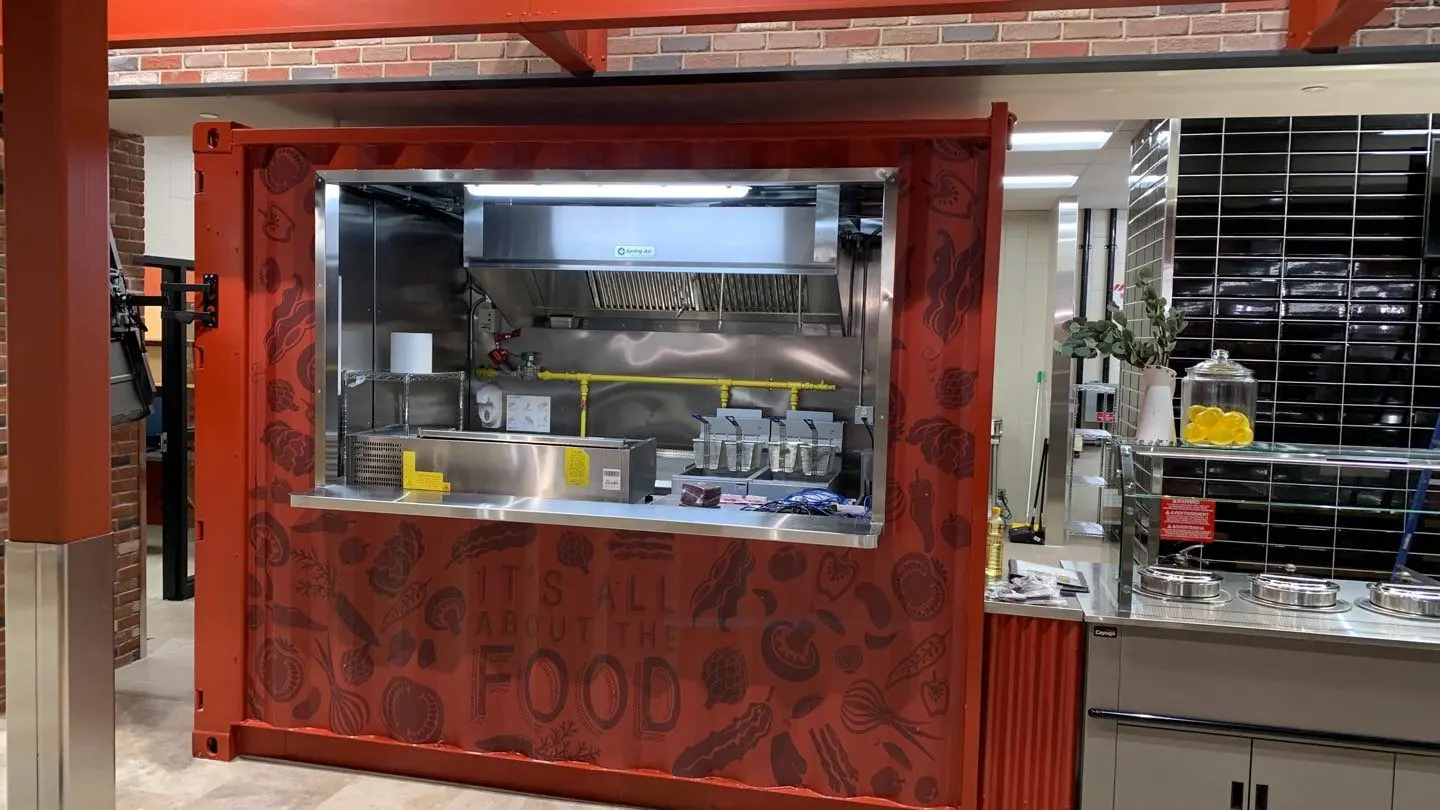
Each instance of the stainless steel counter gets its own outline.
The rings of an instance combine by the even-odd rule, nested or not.
[[[987,601],[985,611],[1052,619],[1218,633],[1399,647],[1434,646],[1440,649],[1440,623],[1389,616],[1365,610],[1357,603],[1367,597],[1366,582],[1340,580],[1340,598],[1353,605],[1347,612],[1334,614],[1300,612],[1255,604],[1238,597],[1248,586],[1248,575],[1226,573],[1223,588],[1232,598],[1224,604],[1209,605],[1169,602],[1135,593],[1132,609],[1125,613],[1117,608],[1112,592],[1116,581],[1115,567],[1097,564],[1073,564],[1086,575],[1092,592],[1068,598],[1066,608]]]
[[[876,547],[881,525],[864,518],[811,516],[728,509],[703,509],[662,504],[632,504],[520,497],[375,489],[333,485],[291,495],[291,506],[302,508],[424,517],[437,517],[713,536],[870,549]]]

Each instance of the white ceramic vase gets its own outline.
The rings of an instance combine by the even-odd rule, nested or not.
[[[1140,444],[1157,445],[1175,445],[1177,441],[1174,411],[1176,373],[1168,367],[1151,365],[1141,369],[1142,402],[1135,441]]]

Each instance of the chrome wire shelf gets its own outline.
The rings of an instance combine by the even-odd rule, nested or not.
[[[444,382],[449,381],[464,382],[466,374],[462,371],[450,372],[416,373],[394,372],[360,371],[345,371],[342,375],[342,383],[347,389],[368,382],[399,382],[404,383],[427,382]]]
[[[457,382],[457,405],[455,429],[464,429],[468,382],[465,371],[420,373],[351,370],[341,372],[341,388],[339,401],[338,447],[348,448],[347,437],[350,433],[349,418],[349,398],[352,391],[366,383],[399,383],[402,387],[400,405],[401,424],[397,426],[402,432],[410,431],[410,395],[411,385],[416,383]],[[347,456],[351,454],[343,451],[337,460],[337,474],[343,479],[347,473]]]

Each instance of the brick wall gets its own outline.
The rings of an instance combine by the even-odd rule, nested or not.
[[[620,29],[610,32],[610,71],[744,68],[944,60],[987,60],[1165,53],[1274,50],[1284,46],[1288,0],[1257,0],[1246,2],[1010,13]],[[110,65],[112,84],[252,82],[312,79],[444,76],[556,72],[557,66],[526,41],[508,33],[121,50],[113,52]],[[1358,45],[1414,45],[1440,42],[1440,0],[1398,0],[1355,37]]]
[[[143,423],[135,423],[113,428],[111,451],[112,483],[112,526],[115,555],[114,614],[115,663],[117,667],[139,659],[141,652],[141,608],[144,597],[144,564],[145,546],[141,516],[143,469]],[[110,140],[110,215],[112,231],[121,260],[132,280],[132,287],[138,291],[142,285],[142,270],[137,262],[145,249],[144,176],[144,145],[142,137],[112,132]]]
[[[115,611],[114,646],[116,667],[139,659],[141,642],[140,613],[143,597],[143,538],[140,529],[142,426],[130,425],[112,430],[111,458],[112,472],[112,526],[115,548]],[[144,252],[144,145],[140,136],[110,133],[111,219],[122,261],[137,275],[136,259]],[[6,253],[5,249],[4,144],[0,139],[0,543],[9,539],[8,504],[8,428],[7,331],[5,293]],[[5,711],[5,688],[4,569],[0,564],[0,712]],[[104,283],[103,274],[97,271],[96,283]]]

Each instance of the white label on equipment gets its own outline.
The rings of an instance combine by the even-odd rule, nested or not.
[[[602,489],[606,491],[620,491],[622,487],[621,484],[621,471],[618,469],[607,468],[602,470]]]
[[[634,259],[653,258],[657,255],[655,246],[636,245],[616,245],[614,248],[614,255],[616,258],[629,259]]]

